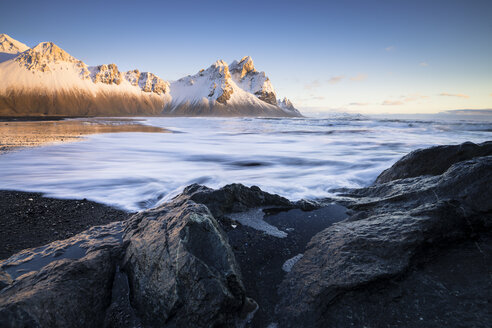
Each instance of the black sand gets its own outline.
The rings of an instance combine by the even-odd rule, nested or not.
[[[0,259],[4,259],[24,249],[43,245],[53,241],[68,238],[93,226],[106,224],[111,222],[125,220],[132,214],[118,209],[87,200],[66,200],[43,197],[42,194],[25,192],[0,190]]]

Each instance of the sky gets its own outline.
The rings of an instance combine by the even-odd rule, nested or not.
[[[289,97],[296,107],[306,112],[338,111],[368,113],[431,113],[459,109],[492,109],[492,0],[362,1],[349,0],[341,1],[267,1],[186,1],[89,1],[29,1],[17,0],[0,2],[0,31],[30,46],[45,41],[51,41],[90,66],[114,62],[123,71],[136,68],[154,73],[166,80],[175,80],[209,66],[219,58],[229,62],[247,55],[252,56],[256,69],[266,72],[275,87],[278,97]]]

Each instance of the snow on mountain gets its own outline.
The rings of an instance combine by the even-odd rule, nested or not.
[[[229,66],[231,74],[233,79],[242,89],[255,95],[261,100],[273,105],[277,104],[276,94],[272,85],[269,79],[264,72],[258,72],[255,68],[251,57],[247,56],[242,58],[239,62],[235,61]]]
[[[0,62],[2,62],[13,58],[20,53],[25,51],[29,49],[28,46],[12,38],[6,34],[0,34]]]
[[[296,110],[283,109],[278,106],[273,87],[264,72],[257,72],[250,57],[244,57],[240,62],[234,61],[230,66],[222,60],[217,61],[207,69],[203,69],[193,76],[188,76],[170,83],[172,102],[166,105],[163,114],[178,115],[193,116],[197,115],[210,116],[300,116],[300,113]]]
[[[32,49],[2,33],[0,47],[14,57],[0,63],[0,115],[160,115],[176,115],[195,116],[199,115],[220,116],[300,116],[299,112],[290,104],[277,102],[274,89],[265,73],[256,71],[251,58],[246,57],[229,65],[220,59],[205,70],[170,83],[152,73],[135,70],[121,72],[115,64],[88,66],[80,60],[72,56],[52,42],[42,42]]]
[[[0,115],[150,115],[158,115],[170,99],[168,83],[151,73],[139,73],[138,84],[133,84],[123,77],[127,75],[121,73],[115,64],[104,65],[89,67],[83,62],[75,58],[52,42],[44,42],[19,54],[14,58],[0,63],[0,75],[2,82],[0,86]]]

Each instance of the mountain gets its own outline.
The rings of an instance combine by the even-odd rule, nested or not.
[[[52,42],[44,42],[30,48],[2,33],[0,37],[0,54],[4,59],[0,61],[0,116],[58,115],[63,116],[96,116],[100,115],[117,116],[146,115],[195,116],[302,116],[293,106],[285,106],[283,102],[277,101],[274,89],[265,73],[256,71],[251,58],[246,57],[229,65],[221,60],[192,76],[188,76],[173,82],[168,82],[150,72],[141,72],[137,69],[121,72],[115,64],[91,66],[72,56]]]
[[[18,41],[13,39],[6,34],[0,34],[0,62],[6,61],[15,57],[20,53],[25,51],[29,49],[28,46]]]
[[[172,100],[164,109],[163,115],[196,116],[302,116],[295,108],[283,108],[278,105],[273,87],[264,72],[257,72],[250,57],[244,57],[239,64],[236,60],[229,66],[222,60],[217,61],[207,69],[203,69],[193,76],[188,76],[171,83],[171,96]]]

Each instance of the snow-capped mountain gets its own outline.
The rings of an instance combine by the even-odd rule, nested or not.
[[[0,62],[6,61],[15,57],[20,53],[25,51],[29,49],[28,46],[18,41],[13,39],[5,34],[0,34]]]
[[[0,63],[0,116],[43,115],[83,116],[88,115],[131,115],[238,116],[301,116],[293,106],[283,106],[277,102],[275,92],[265,73],[256,71],[251,57],[244,57],[240,62],[234,61],[230,67],[223,61],[218,61],[207,69],[170,83],[152,73],[135,70],[120,72],[116,64],[88,66],[51,42],[40,43],[32,49],[2,33],[0,40],[0,54],[7,56]]]
[[[163,114],[168,115],[203,116],[302,116],[293,106],[289,108],[278,105],[275,93],[270,81],[264,72],[258,72],[254,67],[252,59],[245,56],[240,62],[234,61],[230,66],[222,60],[217,61],[207,69],[203,69],[193,76],[188,76],[171,83],[171,95],[172,101],[166,105]]]

